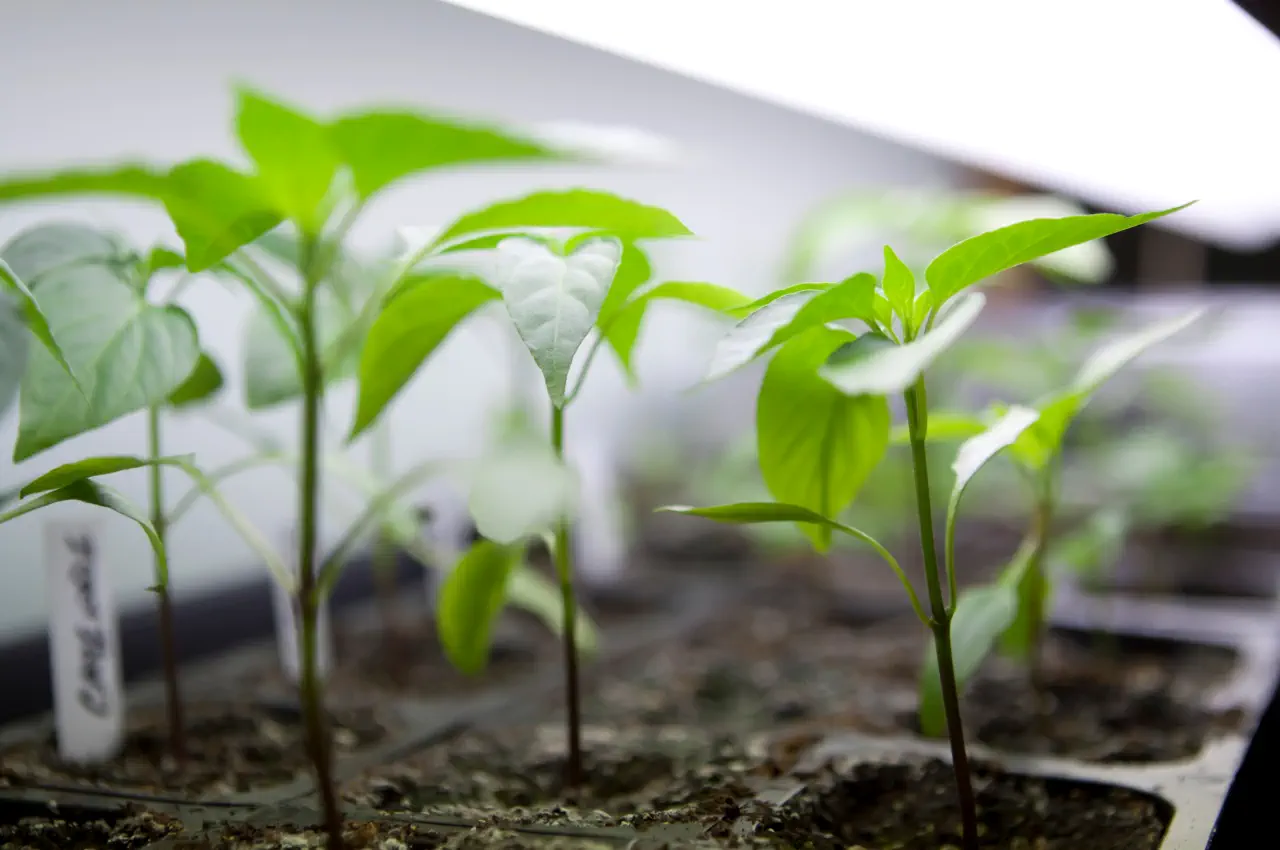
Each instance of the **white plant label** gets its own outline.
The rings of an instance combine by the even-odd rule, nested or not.
[[[67,521],[46,524],[46,577],[50,606],[50,643],[56,737],[60,759],[75,763],[95,763],[109,761],[123,749],[125,711],[117,616],[107,578],[102,567],[97,522]]]
[[[297,684],[301,678],[301,634],[299,628],[301,617],[298,600],[274,582],[271,583],[279,659],[282,671],[290,682]],[[321,602],[318,612],[317,627],[317,672],[323,679],[331,668],[333,651],[328,599]],[[287,568],[296,573],[298,561],[297,533],[295,528],[284,537],[287,544],[282,553]]]

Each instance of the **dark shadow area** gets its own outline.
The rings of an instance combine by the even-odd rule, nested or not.
[[[1280,688],[1277,688],[1253,738],[1244,760],[1231,786],[1228,796],[1219,816],[1215,831],[1208,850],[1252,850],[1265,844],[1267,834],[1274,834],[1275,818],[1276,783],[1280,773]]]

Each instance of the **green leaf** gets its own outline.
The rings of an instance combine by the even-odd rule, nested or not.
[[[1005,632],[1013,621],[1017,610],[1017,600],[1014,588],[1001,582],[987,586],[967,589],[960,594],[950,627],[954,668],[958,687],[961,692],[991,651],[998,637]],[[930,640],[921,673],[919,715],[922,733],[929,737],[946,737],[947,729],[935,646]]]
[[[783,345],[767,368],[757,399],[756,422],[759,468],[769,491],[777,501],[798,505],[830,518],[839,515],[853,500],[886,451],[890,420],[888,403],[880,396],[846,396],[818,377],[817,370],[834,350],[853,338],[850,333],[817,325]],[[826,551],[830,544],[832,528],[806,523],[800,526],[819,551]]]
[[[105,265],[115,269],[122,269],[130,260],[128,249],[109,234],[95,228],[75,222],[54,221],[25,229],[5,244],[0,253],[14,275],[30,287],[36,288],[41,277],[50,271],[70,265],[89,264]]]
[[[673,238],[693,235],[686,226],[672,214],[658,207],[644,205],[611,193],[582,189],[564,191],[542,191],[518,199],[499,202],[461,217],[436,237],[432,245],[436,247],[465,236],[490,231],[536,228],[579,228],[602,231],[624,242],[642,239]]]
[[[199,356],[194,322],[182,308],[149,306],[135,290],[100,266],[81,266],[50,273],[41,284],[41,302],[54,336],[59,339],[68,362],[82,381],[83,394],[53,357],[43,350],[35,349],[23,378],[19,432],[14,458],[18,462],[76,435],[95,429],[129,413],[161,403],[191,375]]]
[[[860,273],[818,293],[802,305],[791,320],[776,330],[765,345],[757,351],[756,356],[772,348],[783,344],[807,330],[842,320],[857,319],[871,325],[875,319],[873,302],[875,297],[876,280],[874,276],[866,273]]]
[[[161,464],[176,465],[180,463],[189,463],[193,456],[174,456],[152,460],[129,456],[103,456],[87,458],[59,466],[23,486],[20,491],[20,496],[24,498],[37,494],[65,487],[79,480]]]
[[[223,376],[216,362],[206,353],[201,352],[195,367],[185,381],[168,396],[167,403],[170,408],[183,408],[207,401],[224,386]]]
[[[23,503],[0,515],[0,524],[47,506],[68,501],[77,501],[111,510],[135,522],[146,534],[155,555],[158,587],[167,586],[168,572],[167,556],[163,542],[155,529],[141,511],[114,489],[87,479],[79,479],[59,489],[43,493],[39,497]]]
[[[986,430],[989,423],[981,417],[961,412],[945,411],[930,411],[928,415],[928,429],[926,435],[926,442],[950,442],[966,440],[979,434]],[[890,445],[897,446],[910,445],[910,432],[907,425],[894,426],[890,434]]]
[[[1049,548],[1046,558],[1054,573],[1067,572],[1080,577],[1093,577],[1114,567],[1119,561],[1129,528],[1129,518],[1124,511],[1111,507],[1098,510],[1079,528],[1069,534],[1059,537]]]
[[[318,233],[324,222],[325,212],[322,208],[340,166],[339,154],[328,127],[292,108],[246,88],[239,88],[236,93],[236,132],[242,146],[256,166],[258,179],[276,211],[295,222],[305,233]]]
[[[275,210],[272,199],[256,179],[212,160],[196,159],[179,165],[170,170],[163,197],[166,209],[185,245],[187,268],[191,273],[208,270],[240,248],[253,242],[281,223],[281,215]]]
[[[17,397],[22,377],[28,360],[29,348],[29,336],[23,320],[20,308],[10,296],[0,293],[0,418],[5,415]]]
[[[273,316],[260,306],[250,313],[245,329],[244,364],[246,406],[252,410],[261,410],[299,398],[302,394],[301,374],[290,341],[281,332]],[[321,349],[322,368],[326,383],[331,383],[351,375],[353,363],[333,347],[352,319],[347,309],[331,291],[321,288],[316,295],[317,333]]]
[[[1148,349],[1170,338],[1200,319],[1205,313],[1205,309],[1197,309],[1185,314],[1153,324],[1141,330],[1114,340],[1098,350],[1087,360],[1078,373],[1072,389],[1079,394],[1092,394],[1102,384]]]
[[[645,251],[633,242],[623,242],[621,259],[612,284],[609,289],[601,306],[598,323],[603,328],[614,321],[618,314],[629,305],[635,292],[651,279],[653,273],[651,264]],[[498,235],[499,241],[509,237]]]
[[[744,317],[784,297],[799,293],[819,293],[832,288],[835,284],[822,282],[808,282],[787,286],[771,292],[743,306],[737,311]]]
[[[371,426],[427,359],[444,341],[459,323],[483,305],[501,297],[497,291],[479,279],[452,275],[429,275],[409,280],[384,306],[372,326],[361,353],[358,370],[359,382],[357,408],[349,439],[354,439]]]
[[[1104,214],[1033,219],[993,230],[963,241],[945,251],[932,261],[926,271],[926,279],[937,303],[941,304],[968,287],[1000,272],[1074,246],[1115,234],[1184,209],[1187,204],[1175,208],[1131,216]]]
[[[689,506],[665,506],[656,510],[700,517],[726,524],[745,525],[765,523],[791,523],[816,525],[846,534],[858,540],[880,547],[870,536],[852,527],[801,506],[774,502],[744,502],[718,506],[698,508]]]
[[[437,625],[442,646],[451,663],[462,672],[472,675],[482,673],[487,661],[494,624],[507,598],[507,588],[513,571],[520,562],[521,549],[514,545],[503,545],[482,539],[474,544],[446,576],[440,590],[437,606]]]
[[[553,161],[570,159],[564,153],[508,133],[500,128],[457,122],[441,117],[394,111],[376,111],[342,117],[331,124],[330,132],[343,160],[350,167],[360,199],[366,200],[388,185],[420,172],[473,163]]]
[[[507,585],[507,600],[510,604],[530,612],[540,620],[557,636],[563,635],[565,619],[561,589],[547,577],[522,563],[512,573]],[[590,655],[597,651],[599,642],[596,626],[588,614],[578,606],[575,628],[575,643],[580,653]]]
[[[769,301],[742,319],[719,340],[704,380],[711,381],[725,376],[750,362],[765,352],[775,333],[792,321],[804,306],[819,295],[824,290],[804,289],[787,293]]]
[[[901,319],[905,327],[913,327],[915,296],[915,281],[913,273],[894,252],[890,246],[884,245],[885,270],[883,280],[883,288],[885,296],[891,307]]]
[[[83,386],[52,333],[47,320],[32,292],[16,274],[0,258],[0,289],[16,299],[21,306],[26,328],[41,342],[45,349],[76,387],[79,392],[84,393]],[[25,354],[21,360],[25,363]]]
[[[958,301],[955,306],[932,330],[913,341],[902,345],[884,345],[884,339],[869,334],[861,337],[820,370],[820,374],[836,388],[849,395],[867,394],[897,395],[913,385],[940,354],[954,344],[975,321],[984,304],[984,297],[979,293],[973,293]]]
[[[19,174],[0,182],[0,202],[30,200],[73,195],[116,195],[152,201],[163,201],[168,189],[168,178],[164,171],[149,165],[133,163],[104,168],[79,168],[40,174]]]
[[[626,373],[632,375],[631,360],[647,308],[654,302],[662,299],[679,301],[720,313],[729,314],[747,304],[747,298],[735,290],[714,284],[701,282],[667,281],[650,288],[631,300],[610,319],[603,310],[597,325],[603,329],[607,340],[617,355]]]
[[[544,441],[516,435],[494,447],[479,463],[472,478],[469,500],[469,510],[478,531],[483,537],[505,544],[527,539],[544,531],[560,520],[573,515],[577,502],[577,484],[572,473]]]
[[[148,254],[142,276],[144,280],[148,280],[154,275],[160,272],[186,268],[186,259],[184,255],[164,245],[154,245]]]
[[[558,256],[538,242],[513,236],[498,247],[505,263],[499,288],[515,328],[543,375],[552,404],[558,407],[564,404],[567,379],[576,353],[596,322],[607,290],[611,284],[621,258],[621,244],[611,239],[594,239],[584,243],[567,256]]]

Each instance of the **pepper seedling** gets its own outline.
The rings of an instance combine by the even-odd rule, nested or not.
[[[955,481],[947,508],[942,559],[936,546],[926,445],[930,422],[924,373],[975,322],[984,304],[984,295],[967,289],[1007,269],[1136,226],[1176,211],[1167,210],[1132,217],[1108,214],[1024,221],[969,238],[941,253],[927,266],[924,289],[917,288],[914,273],[886,246],[883,280],[864,272],[837,283],[803,283],[781,289],[750,305],[751,312],[722,340],[707,377],[717,378],[775,350],[757,397],[757,445],[762,476],[777,502],[743,503],[704,508],[670,507],[675,511],[730,523],[790,522],[801,524],[819,551],[827,549],[834,531],[851,536],[876,550],[902,582],[915,613],[932,633],[957,786],[965,850],[978,850],[977,808],[960,717],[951,628],[957,602],[953,539],[961,498],[976,473],[1039,419],[1039,411],[1014,406],[986,430],[962,444],[954,462]],[[927,608],[892,554],[868,533],[833,518],[849,504],[886,451],[891,431],[887,397],[901,395],[905,403],[927,593]],[[841,323],[858,323],[860,333]]]
[[[701,282],[669,281],[646,285],[652,271],[638,242],[692,236],[687,227],[669,212],[603,192],[579,189],[560,192],[542,192],[499,202],[464,215],[425,244],[421,258],[466,251],[485,254],[474,275],[440,270],[390,293],[373,325],[361,356],[359,397],[352,438],[366,430],[455,326],[480,306],[499,301],[542,375],[551,412],[550,447],[561,464],[565,454],[565,412],[581,390],[596,353],[607,341],[630,374],[631,357],[648,304],[672,298],[723,312],[742,306],[748,300],[731,289]],[[582,778],[576,616],[569,509],[573,496],[545,483],[547,466],[527,440],[516,438],[500,448],[475,477],[470,505],[479,531],[486,539],[476,544],[453,570],[440,594],[438,620],[443,642],[465,667],[480,663],[508,575],[528,539],[543,523],[561,589],[567,720],[566,785],[577,786]],[[494,486],[491,469],[517,470],[527,481],[525,488],[544,489],[544,504],[511,510],[512,488]],[[570,387],[571,369],[592,332],[596,339],[583,354],[576,382]],[[574,232],[565,239],[547,233],[554,230]]]
[[[1103,509],[1072,537],[1058,542],[1068,544],[1062,551],[1055,546],[1054,528],[1064,441],[1067,431],[1100,387],[1145,351],[1184,330],[1204,315],[1204,310],[1195,310],[1118,338],[1094,352],[1066,388],[1047,395],[1033,405],[1039,417],[1010,444],[1009,454],[1027,483],[1032,497],[1031,524],[1017,553],[994,583],[967,589],[959,596],[954,615],[956,680],[961,691],[999,639],[1004,652],[1027,664],[1033,686],[1041,686],[1041,647],[1053,582],[1047,563],[1064,561],[1078,569],[1088,561],[1077,556],[1091,541],[1095,550],[1113,548],[1117,534],[1124,532],[1120,513]],[[920,720],[923,733],[935,736],[945,734],[944,700],[937,667],[928,654],[921,676]]]

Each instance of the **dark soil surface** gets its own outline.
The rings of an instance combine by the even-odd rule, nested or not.
[[[259,706],[192,704],[187,706],[187,763],[180,768],[171,758],[167,728],[158,712],[134,711],[124,753],[112,762],[100,765],[73,765],[59,760],[53,735],[17,745],[0,754],[0,784],[23,786],[35,785],[84,786],[118,789],[124,788],[151,793],[215,797],[287,783],[311,771],[305,751],[303,725],[296,713]],[[334,713],[333,735],[336,753],[361,749],[381,741],[389,733],[372,710]]]
[[[763,578],[747,599],[695,633],[648,656],[639,667],[595,677],[586,686],[585,716],[597,722],[617,722],[625,716],[643,724],[684,724],[753,731],[790,729],[798,735],[835,728],[873,734],[899,734],[915,730],[918,670],[927,646],[924,629],[912,614],[877,614],[874,605],[849,595],[824,574],[790,569]],[[1149,763],[1193,757],[1208,738],[1241,724],[1241,712],[1214,713],[1202,705],[1209,691],[1226,680],[1236,661],[1231,651],[1162,641],[1114,643],[1102,638],[1083,640],[1054,630],[1045,642],[1042,670],[1047,699],[1031,690],[1025,670],[993,657],[967,692],[963,713],[971,736],[999,750],[1072,756],[1096,762]]]
[[[758,786],[779,773],[764,741],[740,736],[710,736],[705,731],[684,727],[614,729],[605,725],[584,728],[585,786],[574,790],[563,787],[565,738],[563,725],[546,726],[467,733],[390,766],[369,771],[342,788],[347,802],[384,811],[466,818],[485,826],[556,825],[595,829],[628,826],[644,829],[652,825],[686,824],[690,835],[727,834],[734,822],[750,809]]]
[[[144,847],[182,830],[181,821],[148,812],[129,816],[95,819],[63,818],[56,815],[22,818],[13,823],[0,823],[0,850],[121,850],[131,850]]]
[[[953,774],[948,764],[934,760],[921,765],[865,765],[855,768],[851,776],[828,778],[794,798],[760,829],[788,845],[823,850],[934,850],[959,846],[961,829]],[[997,850],[1156,850],[1173,814],[1165,802],[1139,792],[1108,786],[1003,774],[976,765],[975,776],[981,847]]]

